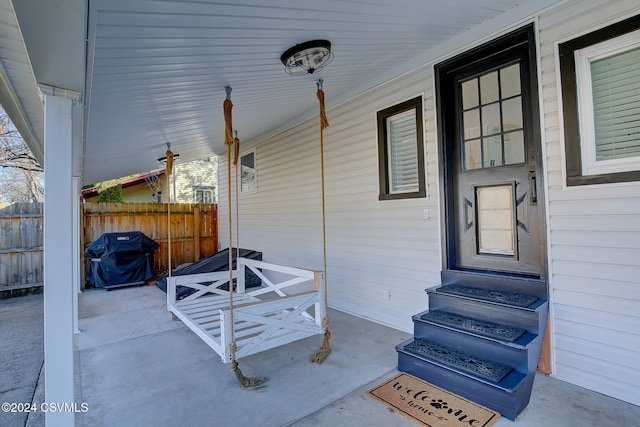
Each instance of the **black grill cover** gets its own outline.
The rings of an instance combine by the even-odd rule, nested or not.
[[[106,287],[138,283],[143,282],[153,276],[153,252],[158,248],[159,244],[139,231],[129,232],[105,233],[85,249],[85,256],[90,259],[93,284],[98,287]]]
[[[171,274],[174,276],[222,271],[228,271],[228,248],[193,263],[182,268],[176,270]],[[252,271],[246,268],[245,285],[247,288],[261,286],[261,279],[255,275]],[[240,257],[256,260],[262,260],[262,253],[254,250],[240,248]],[[182,299],[197,291],[187,286],[177,286],[176,291],[177,299]],[[167,279],[164,277],[157,280],[156,286],[167,293]],[[236,260],[237,249],[233,247],[232,252],[233,262],[232,269],[236,269]],[[220,288],[228,291],[228,285],[224,284]]]

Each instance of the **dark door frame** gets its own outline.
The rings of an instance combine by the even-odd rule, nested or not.
[[[528,91],[532,126],[529,132],[536,149],[535,155],[536,181],[540,226],[540,277],[535,280],[546,287],[548,273],[546,211],[544,192],[544,180],[541,136],[542,126],[540,119],[536,47],[534,25],[531,24],[435,65],[436,103],[438,122],[438,145],[440,165],[439,169],[441,206],[441,224],[443,231],[442,245],[443,276],[459,273],[470,273],[456,268],[454,207],[455,199],[452,195],[454,184],[452,162],[457,161],[452,154],[452,144],[446,142],[455,139],[456,122],[453,118],[458,113],[455,109],[456,101],[445,91],[453,85],[454,73],[469,66],[480,67],[495,60],[496,56],[523,44],[528,45],[528,57],[530,77]],[[483,275],[495,275],[484,271],[477,273]],[[498,276],[504,276],[505,274],[494,273]]]

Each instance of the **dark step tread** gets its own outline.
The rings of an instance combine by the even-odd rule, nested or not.
[[[427,340],[418,338],[400,347],[403,351],[417,355],[421,358],[430,360],[466,373],[471,375],[496,384],[500,383],[513,369],[509,366],[477,357],[469,353],[464,352]]]
[[[420,319],[440,325],[462,330],[486,337],[501,341],[512,343],[522,336],[526,331],[525,329],[477,319],[440,310],[429,311],[421,315]]]
[[[500,274],[495,272],[481,271],[447,270],[443,270],[441,276],[442,285],[457,284],[466,286],[501,290],[511,292],[522,293],[535,296],[539,298],[546,299],[548,295],[548,282],[535,277],[506,274]]]
[[[464,286],[455,284],[438,287],[435,291],[442,294],[447,294],[471,298],[506,305],[514,306],[524,308],[528,308],[537,302],[538,298],[534,296],[509,292]]]

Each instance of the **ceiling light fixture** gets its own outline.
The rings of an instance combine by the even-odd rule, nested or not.
[[[291,75],[299,75],[312,74],[316,71],[320,70],[332,60],[334,55],[331,51],[331,43],[326,40],[312,40],[294,46],[283,53],[280,58],[285,67],[285,71]]]

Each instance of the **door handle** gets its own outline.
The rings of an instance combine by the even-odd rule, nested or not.
[[[529,171],[529,182],[530,200],[533,205],[537,204],[537,191],[536,172],[534,171]]]

